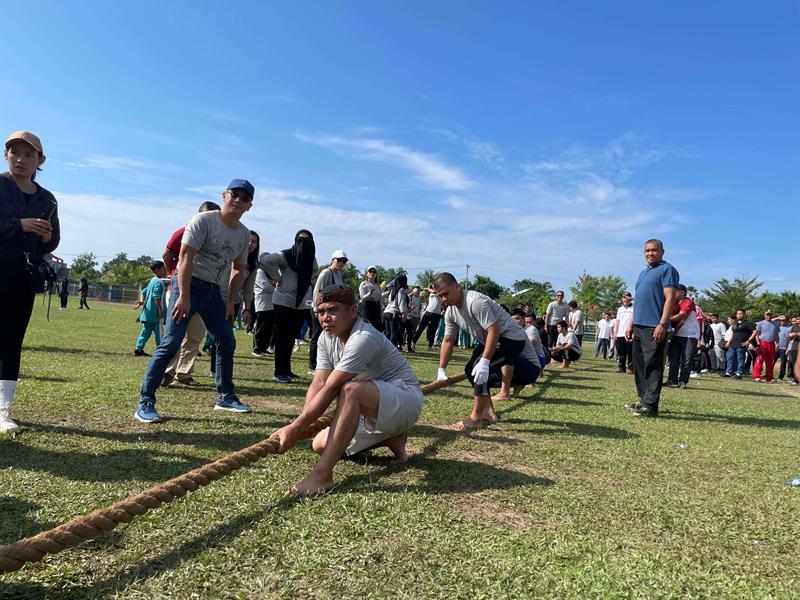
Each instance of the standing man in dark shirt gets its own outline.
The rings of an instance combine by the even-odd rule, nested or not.
[[[633,341],[633,364],[634,376],[639,402],[627,404],[626,407],[632,409],[635,417],[657,417],[663,378],[665,349],[672,308],[675,303],[676,289],[679,284],[679,274],[672,265],[663,260],[664,248],[662,241],[657,239],[650,239],[645,243],[643,253],[648,266],[639,276],[636,283],[633,319],[626,333],[626,338]]]
[[[730,377],[734,375],[734,370],[736,379],[741,379],[745,371],[746,350],[750,338],[753,334],[755,328],[754,324],[746,320],[746,310],[739,308],[736,312],[736,316],[735,320],[731,326],[732,332],[731,339],[725,344],[726,354],[726,368],[725,377]]]

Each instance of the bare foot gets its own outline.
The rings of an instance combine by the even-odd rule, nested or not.
[[[482,420],[490,424],[496,424],[498,420],[497,415],[493,407],[487,407],[482,416]]]
[[[492,396],[491,398],[493,401],[496,400],[507,400],[512,399],[512,395],[503,392],[499,392],[498,394]]]
[[[404,464],[408,461],[408,456],[406,451],[407,435],[406,433],[402,433],[387,440],[386,441],[386,446],[393,452],[394,456],[392,463],[395,464]]]
[[[512,397],[516,397],[526,389],[526,386],[514,386],[512,389]]]
[[[483,426],[483,420],[475,421],[468,417],[462,421],[456,423],[451,427],[455,430],[459,431],[463,431],[482,428]]]
[[[290,497],[302,497],[304,496],[311,497],[326,493],[333,487],[333,482],[332,477],[322,477],[312,470],[307,476],[286,494]]]

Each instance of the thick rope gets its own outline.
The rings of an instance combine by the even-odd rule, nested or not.
[[[45,555],[59,552],[96,537],[106,531],[114,530],[120,523],[128,523],[134,518],[210,483],[278,451],[279,443],[275,436],[269,438],[177,477],[107,507],[76,518],[58,527],[18,541],[0,548],[0,573],[18,570],[27,562],[41,561]],[[307,428],[304,438],[312,437],[330,425],[335,414],[331,412],[322,416]],[[441,388],[463,381],[467,376],[461,375],[422,386],[423,394],[429,394]]]

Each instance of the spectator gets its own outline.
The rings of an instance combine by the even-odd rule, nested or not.
[[[222,195],[224,200],[223,210],[196,214],[188,223],[182,239],[178,268],[173,280],[165,334],[148,365],[142,384],[135,419],[145,423],[161,422],[161,418],[155,408],[155,393],[162,380],[168,364],[177,351],[184,337],[188,323],[195,312],[199,312],[210,332],[215,336],[217,346],[216,369],[216,386],[217,398],[214,409],[240,413],[250,412],[250,408],[236,397],[233,382],[233,367],[236,342],[233,331],[234,305],[245,276],[250,231],[241,222],[242,217],[252,206],[254,189],[250,182],[240,179],[233,179]]]
[[[725,324],[721,322],[717,313],[710,313],[711,326],[710,326],[713,333],[714,341],[713,351],[710,355],[712,362],[712,369],[716,371],[724,372],[725,368],[725,362],[724,337],[727,329]]]
[[[537,323],[537,321],[543,321],[530,315],[525,315],[521,324],[539,359],[542,370],[551,361],[551,357],[546,345],[543,343]]]
[[[633,374],[633,340],[627,338],[627,333],[633,323],[634,311],[632,303],[632,296],[629,292],[625,292],[622,297],[622,306],[617,309],[617,316],[615,321],[614,332],[616,352],[618,359],[618,371],[621,373]]]
[[[795,315],[791,320],[791,328],[787,337],[789,342],[787,349],[790,379],[793,385],[797,385],[800,378],[800,374],[796,365],[800,354],[800,322],[800,315]]]
[[[761,382],[761,376],[762,366],[765,367],[765,378],[767,383],[772,383],[774,376],[774,366],[776,351],[776,347],[779,340],[779,327],[777,323],[772,320],[773,312],[768,309],[764,314],[764,320],[758,322],[752,335],[749,342],[754,342],[758,349],[756,358],[754,364],[753,376],[755,382]]]
[[[679,280],[679,275],[676,269],[663,259],[664,251],[663,243],[657,239],[649,239],[644,246],[644,256],[648,266],[638,276],[635,291],[636,299],[633,318],[626,333],[626,338],[633,341],[633,361],[634,377],[639,401],[625,406],[633,410],[634,417],[658,417],[661,388],[663,383],[664,354],[671,313],[675,300],[675,293]]]
[[[574,332],[570,330],[566,320],[557,324],[558,335],[557,342],[550,350],[553,360],[563,363],[558,367],[562,369],[569,368],[572,362],[579,360],[582,352],[580,342]]]
[[[318,269],[315,253],[315,243],[310,231],[302,229],[296,233],[293,246],[280,252],[261,255],[259,262],[264,271],[275,284],[273,299],[275,323],[275,355],[274,380],[279,383],[286,384],[299,377],[291,370],[291,358],[294,341],[298,336],[302,325],[309,313],[309,307]]]
[[[736,316],[731,318],[731,325],[728,331],[730,338],[726,343],[725,347],[726,351],[726,366],[725,377],[730,377],[735,375],[736,379],[741,379],[745,371],[746,350],[755,327],[751,322],[746,320],[746,311],[743,309],[737,309]]]
[[[577,302],[573,300],[568,304],[569,308],[569,312],[567,320],[570,329],[576,336],[581,347],[584,335],[584,316],[582,312],[579,308]]]
[[[60,301],[60,309],[62,310],[67,308],[68,301],[69,295],[69,281],[67,277],[63,277],[65,278],[61,281],[60,293],[59,291]]]
[[[161,341],[161,325],[164,318],[163,309],[163,302],[165,294],[164,285],[161,279],[168,275],[163,261],[157,260],[151,263],[150,268],[154,275],[148,283],[142,290],[135,308],[142,308],[138,321],[142,326],[133,355],[138,356],[151,356],[144,352],[144,347],[151,336],[154,335],[157,347]]]
[[[609,312],[604,312],[601,320],[599,320],[597,324],[596,335],[597,338],[594,353],[594,358],[597,358],[602,351],[603,360],[607,360],[608,351],[610,343],[611,330],[612,326]]]
[[[569,307],[564,301],[564,291],[556,291],[556,299],[548,304],[545,315],[545,325],[547,328],[548,338],[551,340],[556,340],[558,335],[557,327],[557,323],[566,320],[569,311]]]
[[[442,309],[442,305],[441,300],[437,294],[429,288],[427,303],[426,307],[414,337],[415,346],[424,329],[427,330],[428,349],[431,349],[435,343],[436,333],[441,319]]]
[[[268,276],[264,270],[258,267],[254,287],[254,298],[255,320],[253,332],[253,345],[252,356],[261,357],[273,353],[274,313],[273,294],[275,290],[274,282]]]
[[[789,340],[788,336],[791,331],[792,327],[785,314],[778,317],[779,327],[778,358],[781,363],[778,379],[782,381],[786,375],[787,369],[788,350]],[[791,376],[791,365],[788,370]]]
[[[79,309],[85,308],[89,311],[89,308],[87,300],[89,287],[88,281],[85,277],[81,277],[79,281]]]
[[[318,275],[311,298],[311,303],[312,319],[311,323],[312,331],[309,343],[309,367],[308,374],[312,375],[316,367],[316,362],[318,339],[322,332],[322,327],[317,317],[316,310],[316,299],[320,290],[334,285],[343,285],[342,271],[348,261],[346,253],[342,250],[335,250],[332,254],[329,266],[321,270]]]
[[[0,175],[0,295],[0,311],[4,319],[0,330],[0,433],[16,433],[20,428],[12,418],[11,409],[19,376],[23,340],[28,326],[36,293],[44,292],[45,282],[36,277],[37,268],[47,254],[55,250],[60,240],[60,227],[55,196],[35,182],[36,172],[46,160],[40,139],[31,132],[19,131],[11,134],[5,143],[4,156],[10,170]]]
[[[377,280],[377,267],[373,266],[369,266],[366,272],[365,280],[359,284],[360,308],[361,316],[371,324],[378,331],[383,331],[383,326],[381,316],[381,290]]]
[[[668,351],[669,365],[668,386],[674,388],[687,388],[700,333],[696,307],[693,300],[686,297],[687,289],[685,285],[679,284],[676,289],[675,301],[672,309],[671,324],[675,332],[670,342]]]
[[[407,344],[408,351],[412,353],[415,352],[415,334],[420,322],[421,300],[420,295],[421,291],[419,287],[415,286],[409,298],[409,318],[405,323],[404,331]]]
[[[176,381],[181,385],[193,387],[200,385],[193,377],[195,362],[207,332],[201,316],[197,312],[190,319],[179,350],[171,359],[163,376],[161,385],[165,387]],[[172,279],[177,269],[183,235],[185,230],[185,225],[175,231],[167,243],[162,257],[169,277]],[[211,201],[205,201],[199,206],[198,213],[220,210],[219,204]],[[212,373],[215,367],[215,360],[211,360],[211,367]],[[168,303],[171,293],[171,289],[167,294]],[[209,350],[213,345],[213,335],[210,343]]]
[[[390,285],[391,288],[388,299],[389,305],[393,307],[391,326],[391,341],[398,349],[402,351],[403,329],[404,322],[408,319],[408,311],[407,274],[401,274],[396,277]]]
[[[545,349],[548,349],[550,346],[547,328],[545,324],[545,320],[542,318],[536,318],[534,324],[539,334],[542,343]]]

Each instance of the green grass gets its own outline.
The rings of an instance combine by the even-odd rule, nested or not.
[[[307,442],[282,457],[271,457],[91,541],[0,578],[0,597],[248,598],[379,598],[800,597],[800,490],[783,487],[782,482],[800,473],[800,400],[788,385],[761,385],[706,376],[684,391],[665,389],[660,420],[634,420],[621,405],[633,398],[633,378],[615,373],[612,363],[585,359],[571,372],[549,372],[527,398],[500,404],[501,424],[466,436],[447,427],[468,413],[471,392],[465,383],[430,396],[410,442],[412,457],[406,468],[391,466],[386,452],[336,466],[336,493],[314,500],[286,501],[282,494],[305,474],[316,459]],[[265,437],[292,418],[302,403],[304,385],[279,386],[271,382],[272,360],[249,356],[250,338],[239,333],[235,378],[242,398],[255,408],[249,416],[215,412],[207,356],[197,362],[202,389],[160,391],[158,408],[168,421],[145,427],[131,417],[146,361],[130,355],[138,330],[132,307],[93,303],[93,311],[54,310],[49,324],[38,301],[26,342],[15,412],[24,429],[15,439],[0,435],[0,544],[26,537],[116,501]],[[432,380],[437,366],[434,353],[421,352],[411,360],[422,381]],[[305,373],[306,352],[295,354],[295,371]],[[467,355],[458,353],[448,372],[455,374]]]

